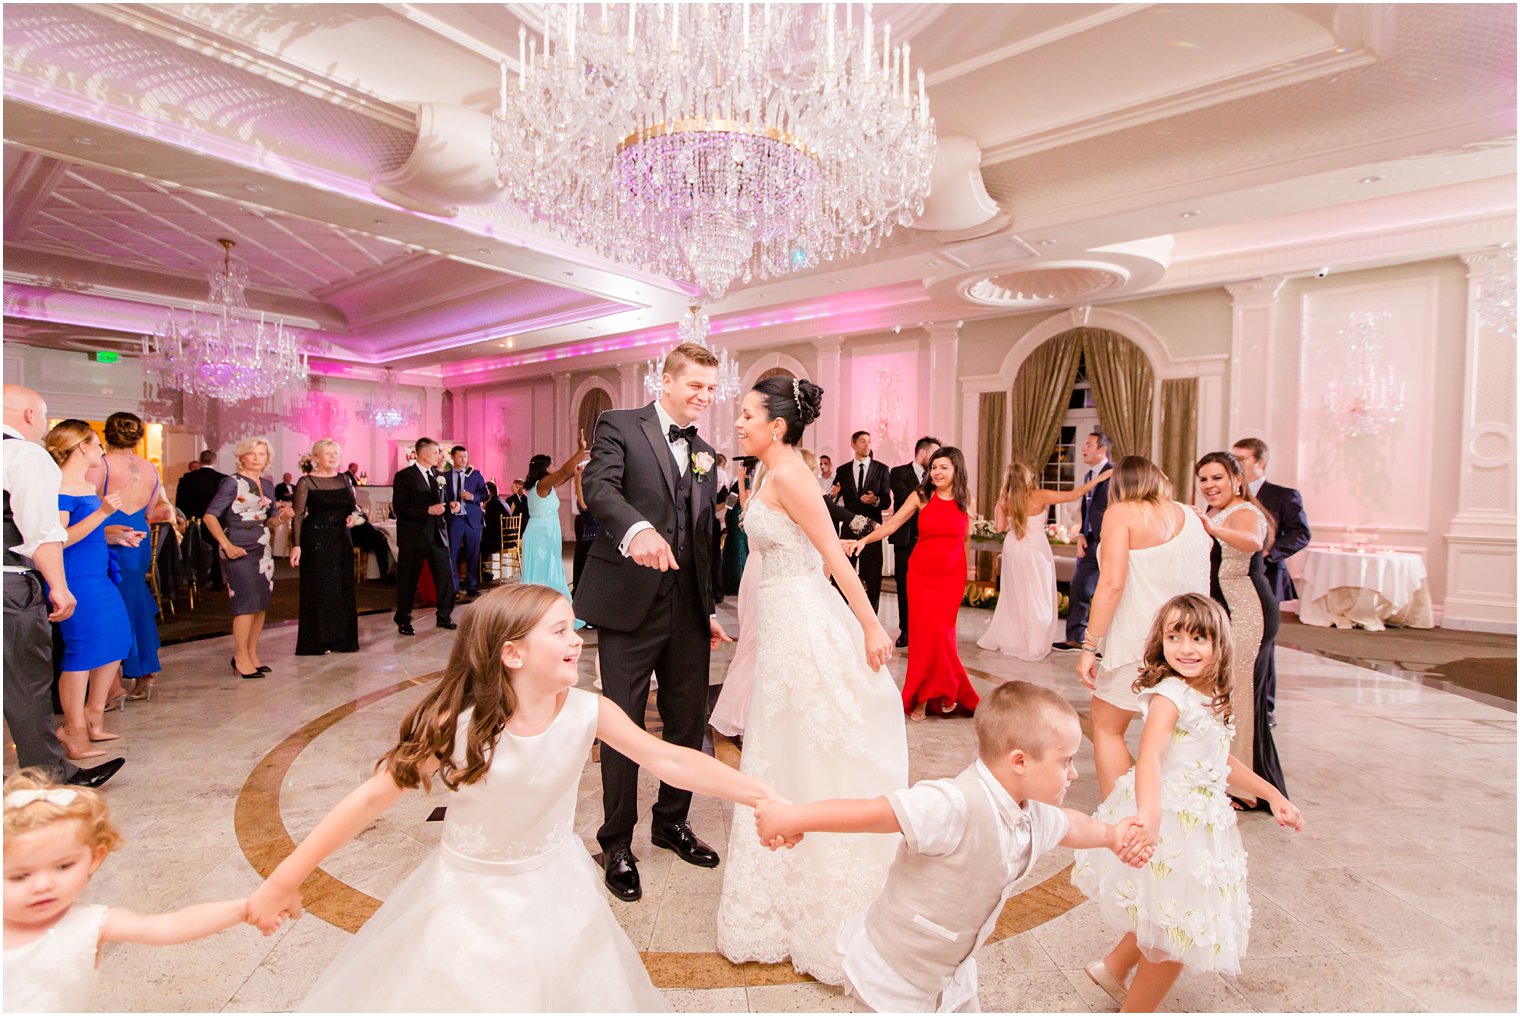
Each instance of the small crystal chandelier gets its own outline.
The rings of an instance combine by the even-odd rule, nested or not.
[[[714,399],[725,404],[740,395],[741,380],[737,357],[731,357],[727,350],[715,347],[710,338],[710,317],[700,305],[692,305],[677,323],[677,343],[693,342],[713,352],[718,359],[717,387]],[[660,396],[663,388],[662,376],[664,359],[668,354],[668,350],[659,354],[658,358],[647,361],[645,366],[644,385],[647,394],[652,398]]]
[[[1508,335],[1514,330],[1516,322],[1516,274],[1517,262],[1515,245],[1507,243],[1500,247],[1488,264],[1487,272],[1481,283],[1475,309],[1480,323],[1501,335]]]
[[[385,368],[383,379],[377,390],[373,393],[367,406],[358,414],[361,420],[387,433],[414,425],[418,418],[417,409],[411,401],[401,399],[392,368]]]
[[[1328,383],[1324,398],[1324,410],[1332,425],[1343,435],[1349,437],[1378,436],[1397,421],[1404,408],[1404,382],[1394,382],[1393,367],[1383,365],[1384,332],[1392,316],[1388,312],[1357,312],[1350,315],[1347,326],[1338,332],[1344,344],[1346,369],[1341,378]]]
[[[937,147],[920,68],[912,77],[908,44],[892,47],[890,24],[877,33],[868,3],[857,26],[854,5],[844,4],[844,25],[838,24],[838,4],[779,4],[601,4],[599,17],[588,16],[585,3],[546,5],[542,47],[520,27],[516,83],[502,63],[500,107],[493,117],[492,142],[500,183],[509,199],[569,241],[614,260],[696,284],[710,300],[722,299],[733,283],[779,276],[866,251],[921,214]]]
[[[224,261],[210,277],[210,304],[191,311],[189,323],[180,322],[172,310],[158,331],[143,338],[143,366],[151,384],[226,402],[236,402],[265,397],[306,384],[310,375],[307,355],[295,335],[286,331],[281,322],[267,323],[261,312],[255,320],[244,295],[249,278],[245,267],[231,265],[230,256],[235,241],[224,238],[217,241],[224,249]]]

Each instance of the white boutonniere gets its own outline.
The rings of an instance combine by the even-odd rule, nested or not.
[[[441,474],[437,474],[434,478],[436,487],[441,488],[445,486],[445,477]]]
[[[697,452],[691,456],[691,464],[693,472],[699,483],[704,481],[714,464],[714,457],[708,452]]]

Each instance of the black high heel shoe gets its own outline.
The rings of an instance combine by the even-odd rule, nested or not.
[[[243,673],[238,668],[234,658],[228,661],[233,671],[233,672],[243,679],[262,679],[264,674],[256,670],[250,673]]]

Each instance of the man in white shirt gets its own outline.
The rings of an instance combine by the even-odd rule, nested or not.
[[[819,483],[822,493],[828,498],[835,496],[833,492],[838,483],[838,479],[834,474],[831,457],[827,455],[818,455]]]
[[[58,505],[61,473],[57,464],[38,443],[47,430],[47,404],[36,391],[16,385],[5,385],[3,390],[4,590],[4,715],[14,741],[19,767],[38,766],[66,783],[98,788],[125,764],[120,757],[90,770],[80,769],[69,763],[53,729],[51,698],[53,667],[51,623],[71,617],[77,603],[67,584],[62,553],[69,536],[60,522]],[[43,594],[43,579],[48,584],[46,600]]]

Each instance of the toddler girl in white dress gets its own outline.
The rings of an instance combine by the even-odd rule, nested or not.
[[[611,701],[576,687],[581,644],[569,600],[549,587],[516,583],[485,594],[464,618],[442,679],[403,722],[400,742],[384,756],[375,775],[341,801],[249,899],[250,921],[266,928],[282,913],[300,913],[300,884],[329,854],[361,832],[403,794],[438,777],[451,790],[440,847],[397,887],[322,976],[301,1006],[308,1011],[653,1011],[669,1009],[607,903],[598,872],[573,824],[580,777],[594,740],[600,739],[672,785],[752,805],[773,795],[765,784],[697,751],[671,745],[641,730]]]
[[[198,904],[168,914],[146,915],[98,904],[75,904],[106,855],[120,846],[123,840],[111,823],[104,798],[89,789],[51,785],[37,770],[22,770],[4,783],[4,1011],[9,1012],[73,1012],[90,1010],[100,945],[111,940],[163,945],[194,941],[243,921],[247,901],[240,899]]]
[[[1246,949],[1251,910],[1246,888],[1246,857],[1226,788],[1236,789],[1269,802],[1280,825],[1300,830],[1304,819],[1284,795],[1229,754],[1233,725],[1229,711],[1230,671],[1229,623],[1221,605],[1193,592],[1168,600],[1154,616],[1135,689],[1145,718],[1138,759],[1097,810],[1094,817],[1109,824],[1134,814],[1142,824],[1137,845],[1155,845],[1149,863],[1137,871],[1124,866],[1104,850],[1077,850],[1071,881],[1097,903],[1107,922],[1124,936],[1109,954],[1085,968],[1089,977],[1129,1011],[1155,1011],[1183,969],[1236,974]],[[1132,969],[1136,975],[1127,990],[1123,984]]]

